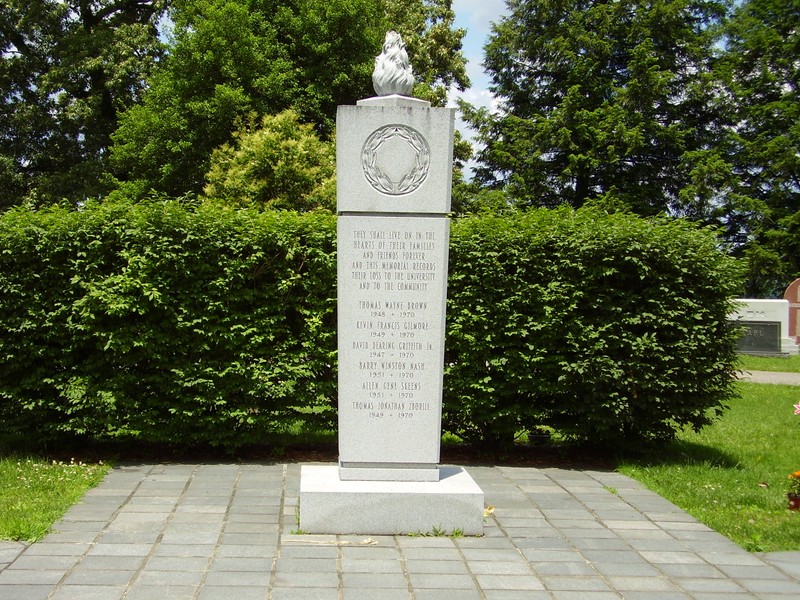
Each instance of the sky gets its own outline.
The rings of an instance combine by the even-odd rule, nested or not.
[[[484,73],[481,64],[483,60],[483,47],[491,30],[491,23],[498,20],[508,13],[504,0],[453,0],[453,9],[455,13],[455,28],[465,28],[466,34],[463,40],[463,52],[468,61],[467,66],[467,72],[472,84],[471,88],[465,92],[450,91],[450,106],[455,106],[455,98],[459,97],[476,106],[491,107],[493,98],[488,89],[488,78]],[[472,139],[471,133],[457,116],[456,128],[468,139]],[[471,169],[468,164],[466,176],[471,176]]]
[[[491,102],[491,96],[488,91],[488,79],[484,72],[481,64],[483,60],[483,47],[491,30],[491,23],[498,20],[508,13],[504,0],[453,0],[453,9],[455,13],[455,28],[465,28],[466,34],[463,40],[463,52],[468,60],[467,71],[473,87],[465,93],[458,94],[466,100],[481,106],[489,106]]]

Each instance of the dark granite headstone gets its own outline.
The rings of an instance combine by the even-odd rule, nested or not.
[[[745,354],[766,355],[782,355],[781,350],[781,323],[769,321],[746,321],[740,320],[735,323],[743,326],[743,333],[738,342],[738,351]]]

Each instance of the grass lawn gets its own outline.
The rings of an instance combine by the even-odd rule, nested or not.
[[[795,355],[785,358],[774,358],[745,355],[740,355],[740,368],[744,370],[751,370],[772,371],[800,373],[800,355]]]
[[[46,534],[54,521],[58,519],[91,488],[97,485],[108,472],[109,467],[102,464],[86,464],[79,462],[48,461],[38,458],[20,458],[11,456],[0,458],[0,539],[35,541]]]
[[[800,403],[800,387],[746,383],[737,384],[742,398],[735,399],[720,421],[698,433],[687,431],[680,434],[677,441],[643,458],[625,461],[618,467],[619,471],[636,479],[685,510],[704,523],[750,551],[800,550],[800,511],[787,511],[786,488],[789,474],[800,469],[800,415],[795,416],[793,405]]]

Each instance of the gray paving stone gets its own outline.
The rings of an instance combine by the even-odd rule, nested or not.
[[[88,531],[52,532],[48,534],[38,542],[38,544],[61,543],[75,543],[92,544],[102,532],[91,530]],[[27,545],[20,544],[23,549]]]
[[[570,541],[562,537],[557,537],[543,537],[519,539],[513,540],[515,545],[519,548],[524,550],[525,549],[535,550],[539,549],[562,550],[573,550],[573,547]]]
[[[651,565],[645,562],[628,563],[620,562],[595,562],[591,564],[596,571],[606,576],[654,577],[661,575],[660,571]]]
[[[505,537],[500,537],[495,539],[483,537],[466,537],[462,538],[456,538],[452,541],[457,547],[464,548],[475,548],[508,549],[514,549],[515,547],[512,541]]]
[[[209,544],[159,544],[155,549],[153,555],[163,557],[209,557],[213,556],[216,546]],[[240,547],[225,547],[220,549],[220,552],[224,551],[231,552]]]
[[[275,565],[276,571],[287,572],[337,572],[337,562],[336,558],[296,558],[282,557],[277,559]]]
[[[589,538],[615,538],[622,537],[613,531],[602,527],[597,527],[593,528],[582,528],[578,529],[570,528],[563,528],[558,531],[566,538],[570,539],[574,537]]]
[[[522,554],[529,562],[577,562],[582,563],[586,561],[583,555],[574,550],[562,550],[540,549],[523,549]]]
[[[474,561],[469,564],[469,570],[476,575],[480,574],[491,575],[531,575],[531,565],[526,561],[520,560],[518,561]],[[552,563],[555,564],[573,564],[571,563]],[[437,564],[446,564],[441,562]]]
[[[408,586],[408,582],[402,573],[372,573],[358,572],[354,573],[348,572],[344,572],[341,577],[344,588],[397,588],[407,590]]]
[[[629,551],[633,548],[627,542],[617,537],[601,538],[583,538],[577,537],[570,539],[571,544],[580,550],[592,550],[615,551]]]
[[[177,586],[173,585],[165,586],[138,585],[130,588],[124,600],[193,600],[196,590],[195,586]]]
[[[271,575],[269,571],[260,572],[238,571],[211,571],[207,573],[205,584],[215,586],[229,586],[234,587],[245,586],[249,587],[258,586],[268,587]],[[290,575],[299,575],[308,577],[311,579],[330,574],[324,573],[293,573]],[[280,578],[287,575],[279,573],[277,578]]]
[[[733,580],[725,578],[674,578],[675,584],[684,590],[691,593],[700,592],[731,593],[739,593],[747,591]]]
[[[520,551],[516,549],[495,549],[473,548],[464,548],[462,551],[465,557],[469,561],[513,561],[518,560],[522,557]]]
[[[86,556],[80,562],[79,568],[89,570],[127,570],[134,571],[139,569],[144,561],[145,557],[129,556]]]
[[[30,556],[22,555],[17,558],[13,564],[10,564],[7,568],[11,571],[20,569],[25,570],[61,570],[66,571],[75,565],[80,559],[74,556]]]
[[[60,581],[64,574],[64,571],[59,569],[55,570],[25,570],[19,569],[15,570],[7,569],[0,573],[0,586],[7,585],[43,585],[47,584],[54,585]]]
[[[476,587],[472,577],[468,575],[450,574],[409,573],[409,578],[414,589],[434,589],[453,590],[457,589],[462,590],[475,589]]]
[[[228,571],[230,572],[241,571],[255,572],[260,573],[272,571],[274,561],[271,557],[257,558],[250,557],[226,558],[218,558],[214,559],[209,568],[210,571]]]
[[[645,561],[640,553],[632,550],[601,550],[587,549],[582,551],[583,556],[590,561],[595,562],[603,562],[608,563],[612,562],[627,563],[644,563]]]
[[[124,592],[126,586],[116,585],[69,585],[61,587],[50,596],[50,600],[119,600]],[[163,595],[159,597],[163,600],[167,600],[167,596]],[[133,597],[128,594],[127,598]]]
[[[562,576],[553,576],[545,575],[540,578],[548,590],[562,590],[585,591],[610,591],[609,587],[601,577],[584,577]]]
[[[205,557],[175,557],[153,556],[147,561],[147,571],[182,571],[201,572],[205,570],[209,563],[209,559]]]
[[[469,589],[465,588],[453,589],[438,589],[434,588],[424,589],[418,589],[414,588],[414,596],[416,600],[481,600],[481,593],[475,588]]]
[[[229,586],[210,586],[206,585],[198,592],[197,600],[232,600],[232,596],[236,600],[266,600],[268,591],[260,586],[255,587],[237,586],[233,595]]]
[[[624,596],[625,600],[698,600],[700,599],[682,592],[646,591],[625,591]]]
[[[725,573],[720,569],[708,564],[687,564],[675,563],[669,564],[659,564],[659,568],[666,576],[677,578],[707,578],[711,579],[726,578]]]
[[[402,573],[402,566],[400,560],[357,559],[347,558],[343,558],[341,562],[341,569],[343,573]],[[438,564],[443,564],[456,561],[429,561]],[[336,564],[334,560],[333,570],[336,571]]]
[[[275,552],[274,547],[253,545],[243,545],[239,546],[223,545],[217,551],[217,558],[270,558],[274,556]]]
[[[134,580],[137,571],[125,570],[94,570],[77,568],[68,575],[64,582],[65,585],[126,585]]]
[[[289,546],[283,545],[281,548],[281,557],[310,558],[336,558],[338,555],[338,547],[334,546]]]
[[[682,552],[642,551],[641,556],[646,560],[654,564],[664,563],[665,564],[704,564],[704,562],[697,554],[690,552]]]
[[[461,546],[461,543],[467,540],[480,540],[483,538],[461,538],[455,539],[447,537],[402,536],[396,538],[398,545],[402,548],[453,548],[457,541]]]
[[[486,600],[551,600],[552,598],[549,592],[545,591],[523,590],[500,590],[490,589],[488,590],[482,590]]]
[[[462,556],[455,547],[445,548],[407,547],[402,550],[403,556],[409,560],[434,560],[438,561],[453,560],[462,560]]]
[[[800,584],[788,579],[783,580],[769,579],[744,579],[740,578],[735,581],[749,592],[759,595],[766,594],[779,594],[794,595],[795,598],[800,597]]]
[[[6,584],[0,583],[0,597],[4,600],[46,600],[53,589],[52,585]]]
[[[633,591],[648,591],[671,592],[678,592],[679,590],[669,579],[663,576],[659,577],[643,577],[621,576],[608,576],[608,580],[613,589],[624,592]]]
[[[412,597],[407,589],[393,588],[347,588],[343,590],[343,600],[408,600]]]
[[[555,590],[551,592],[553,600],[619,600],[620,596],[616,592],[606,591],[566,590]],[[627,595],[626,600],[630,597]]]
[[[294,572],[276,572],[275,579],[275,587],[282,587],[313,588],[331,588],[336,589],[338,586],[338,573],[316,573]]]
[[[34,544],[25,550],[25,556],[73,556],[78,557],[82,556],[85,552],[91,548],[91,544],[87,543],[59,543],[51,542]]]
[[[577,576],[596,576],[599,572],[593,568],[591,564],[574,561],[572,562],[542,562],[532,563],[531,566],[537,575],[554,575]]]
[[[504,590],[544,590],[544,586],[539,578],[533,575],[490,575],[478,574],[476,578],[481,589],[485,590],[489,589]]]
[[[452,574],[468,574],[467,566],[463,561],[449,560],[442,561],[434,560],[409,560],[405,562],[407,573],[429,573]],[[473,563],[472,571],[475,572],[474,565],[481,564],[490,565],[498,565],[503,563]]]
[[[204,574],[200,571],[184,571],[154,570],[146,569],[140,573],[135,585],[146,586],[190,586],[197,587],[200,583]]]

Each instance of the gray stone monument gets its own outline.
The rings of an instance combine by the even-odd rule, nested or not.
[[[340,106],[337,115],[338,301],[339,395],[339,465],[304,465],[301,470],[300,529],[312,533],[396,534],[437,531],[479,534],[483,531],[483,492],[464,469],[439,467],[444,341],[454,112],[408,96],[413,86],[413,75],[401,37],[389,31],[381,56],[377,56],[373,82],[379,96],[359,101],[356,106]]]

